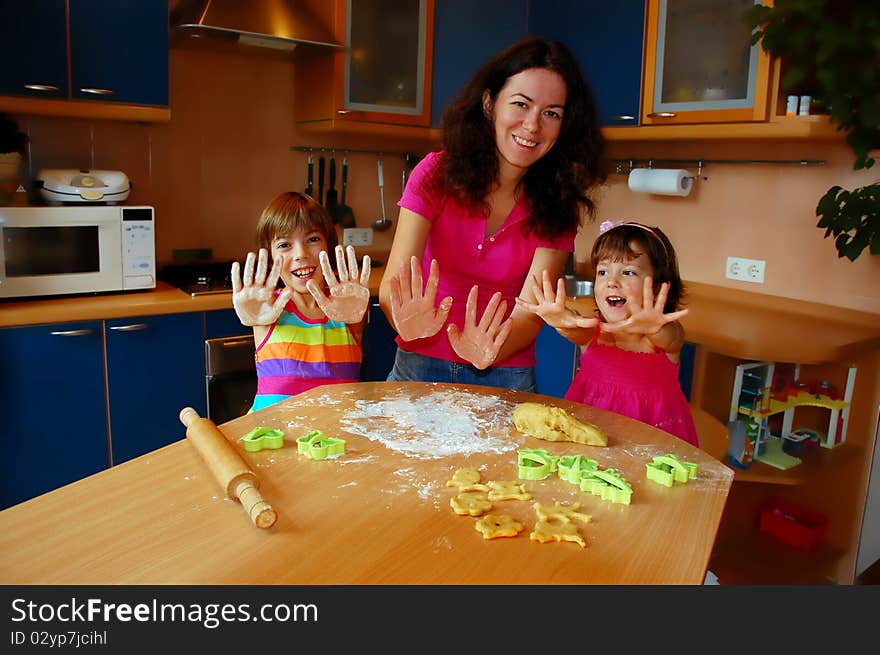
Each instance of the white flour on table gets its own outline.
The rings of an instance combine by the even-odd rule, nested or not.
[[[356,400],[354,409],[348,411],[340,419],[340,426],[351,433],[360,435],[410,457],[436,459],[452,455],[492,452],[503,453],[517,448],[519,444],[511,438],[512,414],[515,404],[492,396],[477,395],[455,390],[440,390],[416,399],[404,394],[379,401]]]

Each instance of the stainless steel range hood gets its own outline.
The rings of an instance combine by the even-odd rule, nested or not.
[[[169,22],[171,45],[177,46],[228,50],[232,48],[255,54],[290,57],[342,48],[335,40],[329,28],[323,25],[298,0],[179,0],[170,4]]]

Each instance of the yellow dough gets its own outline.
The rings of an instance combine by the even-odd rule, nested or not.
[[[456,470],[451,479],[446,482],[446,487],[458,487],[460,491],[476,490],[487,491],[488,487],[479,483],[482,476],[477,469],[471,468],[461,468]]]
[[[593,424],[580,420],[561,408],[538,403],[526,402],[518,405],[513,413],[514,425],[519,431],[532,436],[549,441],[566,441],[595,446],[607,446],[607,436],[602,429]]]
[[[527,500],[531,499],[531,494],[526,491],[524,484],[513,481],[488,481],[488,498],[490,501],[513,500]]]
[[[530,535],[530,539],[542,543],[568,541],[579,544],[582,548],[586,546],[586,542],[579,533],[576,526],[571,523],[552,523],[542,520],[536,523],[534,531]]]
[[[479,516],[492,509],[492,504],[488,499],[486,493],[481,491],[463,491],[450,500],[450,504],[456,514],[463,515]]]
[[[563,523],[570,523],[572,519],[576,519],[586,523],[592,521],[592,516],[577,511],[580,507],[580,503],[574,503],[570,505],[563,505],[557,501],[550,507],[544,506],[539,503],[535,503],[533,507],[540,521],[550,521],[557,520]]]
[[[492,539],[502,537],[513,537],[523,530],[524,526],[509,515],[493,515],[489,514],[476,521],[475,528],[483,534],[484,539]]]

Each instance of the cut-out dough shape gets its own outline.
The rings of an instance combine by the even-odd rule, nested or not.
[[[581,420],[561,408],[538,403],[526,402],[518,405],[513,412],[513,419],[515,427],[521,432],[542,439],[550,441],[563,441],[572,442],[595,446],[607,446],[607,436],[602,429],[595,425]]]
[[[481,474],[477,469],[471,468],[461,468],[456,470],[451,479],[446,482],[446,487],[458,487],[460,491],[471,490],[476,490],[487,491],[488,487],[479,483],[481,478]]]
[[[569,523],[574,519],[587,523],[592,521],[591,515],[584,514],[577,511],[580,507],[580,503],[574,503],[570,505],[564,505],[557,501],[552,506],[548,507],[536,502],[533,507],[540,521],[552,521],[557,520],[564,523]]]
[[[513,537],[523,530],[524,526],[509,515],[496,515],[488,514],[477,520],[475,524],[475,529],[483,534],[483,538],[487,540],[502,537]]]
[[[582,548],[586,547],[586,543],[574,523],[551,523],[541,520],[536,523],[534,531],[530,533],[530,539],[541,543],[569,541],[579,544]]]
[[[531,494],[526,491],[524,484],[513,481],[488,481],[488,499],[491,501],[516,500],[527,500],[531,499]]]
[[[492,504],[488,499],[486,493],[481,491],[462,491],[458,495],[451,498],[450,504],[456,514],[463,515],[479,516],[492,509]]]

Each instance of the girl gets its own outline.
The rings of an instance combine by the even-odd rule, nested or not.
[[[238,261],[232,264],[233,305],[241,324],[253,327],[256,347],[257,391],[251,411],[256,411],[290,396],[323,384],[359,381],[362,355],[361,344],[364,317],[369,301],[370,258],[364,255],[360,279],[354,250],[350,245],[344,254],[331,218],[324,208],[310,197],[294,192],[286,192],[273,199],[262,213],[257,228],[258,258],[250,251],[247,256],[242,277]],[[338,279],[330,265],[327,251],[335,250]],[[272,266],[267,276],[268,257],[271,253]],[[284,288],[277,289],[279,278]]]
[[[594,244],[590,259],[595,276],[594,295],[598,317],[587,318],[567,308],[564,280],[559,278],[555,295],[547,270],[542,273],[542,284],[532,277],[531,287],[536,303],[517,299],[518,305],[535,313],[575,344],[584,346],[580,367],[564,398],[622,414],[655,426],[697,446],[697,436],[689,406],[678,382],[679,357],[685,334],[678,320],[688,313],[687,309],[678,310],[684,291],[673,246],[661,229],[632,222],[605,222],[600,226],[600,235]]]
[[[398,224],[379,294],[383,310],[398,333],[396,359],[388,380],[471,383],[535,392],[535,340],[543,324],[536,316],[513,305],[518,294],[531,298],[528,276],[546,268],[552,275],[561,275],[581,220],[595,210],[589,192],[604,177],[600,166],[603,144],[593,99],[574,57],[562,43],[529,38],[510,47],[480,68],[443,116],[443,151],[430,153],[415,167],[401,199]]]

